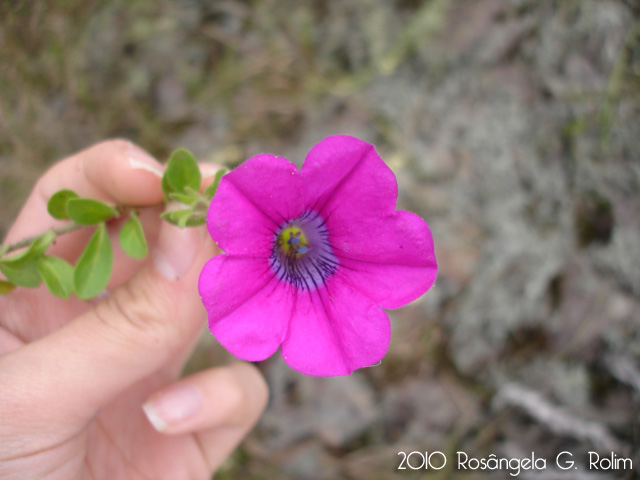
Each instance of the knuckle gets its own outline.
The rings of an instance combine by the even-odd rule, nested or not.
[[[245,362],[239,362],[234,365],[237,368],[245,371],[246,383],[251,385],[247,388],[251,393],[251,398],[255,401],[256,407],[262,410],[266,405],[267,400],[269,396],[269,387],[263,375],[255,365]]]
[[[238,363],[221,371],[222,378],[221,385],[223,384],[225,403],[229,417],[235,419],[238,424],[253,424],[266,406],[268,395],[268,387],[263,377],[253,365]]]
[[[110,152],[115,151],[123,151],[131,147],[132,143],[128,140],[121,138],[113,138],[104,140],[96,144],[94,148],[105,150]]]
[[[171,303],[167,300],[168,296],[156,291],[149,283],[141,285],[137,282],[127,282],[116,289],[113,294],[95,308],[95,314],[98,320],[114,331],[119,337],[131,342],[152,342],[160,344],[164,347],[171,347],[174,341],[180,338],[179,326],[180,322],[171,321],[175,317]]]
[[[251,398],[252,402],[251,407],[255,420],[265,409],[269,399],[269,387],[264,377],[254,365],[248,364],[243,365],[250,370],[250,374],[252,377]]]
[[[61,169],[61,162],[55,164],[42,176],[37,180],[33,188],[33,193],[41,198],[46,203],[52,195],[53,195],[59,186],[51,180],[58,177],[58,173]]]
[[[220,394],[218,399],[221,410],[225,412],[225,416],[234,424],[242,424],[246,421],[248,410],[248,396],[243,386],[233,374],[227,368],[219,372],[220,377]]]
[[[225,396],[227,400],[227,405],[230,410],[235,410],[244,404],[246,399],[246,392],[238,378],[238,377],[228,370],[224,370],[222,373],[223,377],[223,383],[225,387]]]

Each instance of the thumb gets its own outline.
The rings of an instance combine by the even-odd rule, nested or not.
[[[205,313],[200,300],[197,287],[198,276],[205,261],[214,254],[214,245],[208,237],[204,228],[190,228],[181,230],[164,222],[161,228],[157,246],[148,263],[133,277],[97,306],[48,336],[0,358],[0,404],[8,406],[7,401],[20,411],[28,412],[31,419],[43,411],[42,404],[46,398],[46,418],[49,422],[58,420],[64,423],[73,420],[83,422],[124,389],[166,365],[192,343],[204,321]]]

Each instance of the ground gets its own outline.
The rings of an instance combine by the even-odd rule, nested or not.
[[[450,460],[442,470],[428,472],[428,478],[507,478],[507,472],[480,471],[459,473],[453,468],[455,452],[464,451],[471,457],[547,458],[546,471],[523,470],[521,478],[631,479],[635,473],[622,470],[597,471],[586,469],[588,451],[631,458],[640,467],[640,215],[640,9],[634,0],[363,0],[359,2],[274,0],[180,1],[38,2],[0,1],[0,234],[6,231],[34,180],[54,161],[101,139],[125,136],[164,160],[173,148],[185,145],[201,159],[233,166],[257,152],[271,152],[299,162],[314,143],[333,133],[348,133],[372,142],[397,175],[400,188],[399,207],[420,213],[432,227],[440,269],[436,286],[421,299],[390,314],[393,324],[392,345],[382,364],[339,379],[308,378],[288,369],[277,356],[260,364],[271,387],[271,402],[259,426],[218,475],[220,479],[358,479],[427,478],[425,471],[398,470],[403,452],[443,451]],[[200,368],[226,358],[212,339],[206,338],[189,368]],[[555,456],[562,451],[573,452],[579,469],[566,473],[555,466]]]

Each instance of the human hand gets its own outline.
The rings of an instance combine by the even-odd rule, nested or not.
[[[57,164],[40,179],[6,238],[10,243],[60,225],[45,210],[48,197],[66,187],[83,196],[123,205],[149,206],[140,213],[152,255],[143,261],[129,259],[114,241],[114,268],[107,294],[99,301],[63,300],[51,295],[43,286],[37,289],[18,289],[0,299],[0,479],[139,479],[208,479],[254,424],[267,402],[267,384],[253,366],[241,363],[215,368],[176,380],[196,341],[206,315],[198,295],[197,278],[204,262],[217,252],[202,227],[181,230],[160,220],[159,211],[162,194],[160,182],[161,165],[129,142],[114,140],[96,145]],[[92,232],[89,228],[60,236],[47,252],[73,262],[78,257]]]

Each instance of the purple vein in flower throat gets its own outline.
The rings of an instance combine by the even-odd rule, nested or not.
[[[324,284],[327,278],[335,273],[338,261],[331,248],[329,241],[329,233],[321,216],[313,211],[308,211],[298,217],[283,224],[275,234],[273,250],[269,260],[269,264],[279,280],[287,282],[300,289],[313,290]]]

